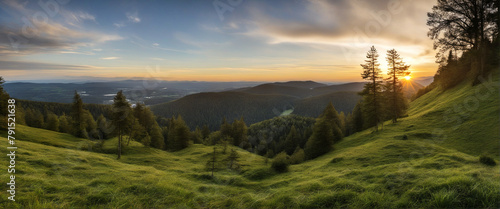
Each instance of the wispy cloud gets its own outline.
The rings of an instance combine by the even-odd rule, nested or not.
[[[103,57],[99,59],[106,60],[113,60],[120,59],[120,57]]]
[[[118,28],[124,27],[127,26],[123,23],[121,22],[119,23],[114,23],[113,25]]]
[[[135,13],[126,13],[126,15],[129,21],[134,23],[138,23],[142,21],[141,20],[138,16],[137,12],[133,12]]]
[[[3,70],[84,70],[91,69],[94,67],[93,66],[71,65],[62,64],[46,63],[37,62],[19,61],[10,61],[0,60],[0,69]]]

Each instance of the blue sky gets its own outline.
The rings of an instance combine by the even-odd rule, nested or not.
[[[398,50],[407,63],[412,65],[411,71],[415,77],[433,75],[437,67],[434,61],[435,52],[432,48],[432,42],[427,36],[426,13],[431,10],[434,1],[387,0],[377,1],[359,0],[355,1],[341,0],[290,0],[266,1],[262,0],[148,1],[101,1],[45,0],[38,1],[0,0],[0,73],[7,81],[21,80],[68,79],[83,76],[133,78],[152,78],[168,80],[227,81],[268,81],[309,80],[338,82],[360,80],[361,64],[370,46],[374,45],[378,49],[383,71],[385,67],[385,52],[392,48]]]

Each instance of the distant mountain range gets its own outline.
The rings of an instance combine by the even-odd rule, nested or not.
[[[361,82],[333,85],[329,85],[318,83],[311,81],[290,81],[292,82],[269,83],[259,85],[252,87],[241,88],[217,93],[203,93],[193,94],[171,102],[151,106],[151,108],[157,116],[166,117],[172,117],[180,114],[192,128],[207,124],[213,130],[218,129],[224,117],[230,121],[243,117],[247,124],[251,124],[285,114],[295,114],[303,116],[314,117],[319,116],[328,103],[332,102],[337,111],[347,113],[351,112],[354,107],[361,97],[357,94],[362,90],[365,83]],[[404,88],[408,96],[414,93],[423,86],[414,82],[405,82]]]
[[[247,82],[185,82],[127,80],[121,81],[81,83],[8,83],[3,86],[9,94],[15,98],[34,101],[66,103],[71,103],[75,89],[80,93],[85,103],[102,104],[110,104],[116,92],[122,89],[131,103],[142,102],[150,106],[154,113],[160,117],[169,117],[181,115],[191,128],[208,124],[212,130],[218,129],[224,117],[230,121],[243,117],[248,125],[285,114],[295,114],[310,117],[317,117],[328,103],[332,102],[337,111],[346,113],[351,112],[354,107],[361,97],[357,94],[363,89],[365,82],[358,82],[332,85],[328,85],[311,81],[298,81],[267,83]],[[404,83],[404,88],[408,98],[424,86],[412,81]]]

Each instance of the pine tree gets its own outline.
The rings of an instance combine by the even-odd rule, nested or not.
[[[404,114],[407,107],[406,106],[405,98],[403,94],[402,85],[399,79],[401,77],[407,76],[411,73],[408,70],[410,66],[405,64],[402,59],[398,53],[395,49],[387,50],[387,60],[389,68],[387,82],[387,89],[389,93],[387,100],[387,108],[389,111],[389,115],[393,123],[397,122],[397,118]]]
[[[59,116],[59,131],[63,133],[70,133],[71,131],[71,125],[70,118],[63,113],[63,115]]]
[[[0,77],[0,130],[7,130],[7,126],[8,104],[8,100],[10,97],[8,93],[4,91],[3,84],[5,81],[1,75]]]
[[[127,131],[130,127],[131,123],[131,118],[132,114],[130,105],[122,91],[119,91],[115,97],[114,96],[113,110],[113,114],[112,121],[116,128],[118,135],[117,156],[118,154],[117,159],[121,159],[122,149],[123,144],[122,146],[123,135],[127,133]]]
[[[203,125],[201,132],[203,140],[204,139],[208,138],[208,136],[209,136],[211,132],[208,126],[206,125],[207,124]]]
[[[150,130],[151,146],[158,149],[163,149],[165,146],[164,140],[163,136],[161,132],[161,129],[157,123],[155,122]]]
[[[361,107],[362,103],[360,102],[358,102],[354,108],[353,110],[352,117],[352,125],[354,134],[356,132],[362,131],[364,126],[364,122],[363,115]]]
[[[337,142],[341,140],[343,136],[340,127],[341,123],[337,112],[331,102],[325,109],[322,115],[317,119],[313,129],[313,133],[307,142],[304,150],[307,158],[312,159],[324,154],[328,152],[332,149],[332,145]]]
[[[240,166],[238,160],[240,157],[236,150],[232,149],[229,155],[225,160],[227,163],[229,169],[234,170],[239,170],[240,168]]]
[[[171,119],[173,120],[169,123],[168,138],[168,149],[172,151],[176,151],[181,150],[188,147],[189,145],[189,141],[191,137],[190,134],[191,134],[189,129],[180,115],[175,119]]]
[[[211,154],[209,159],[206,164],[206,169],[210,171],[211,171],[211,176],[213,179],[214,173],[214,172],[218,170],[219,168],[219,163],[220,163],[218,159],[219,158],[216,146],[213,146],[213,152]]]
[[[324,118],[328,124],[331,129],[332,127],[333,135],[334,133],[333,143],[337,143],[338,142],[343,138],[343,134],[341,129],[342,125],[342,123],[338,113],[331,102],[330,102],[325,109],[320,117]]]
[[[300,136],[297,131],[294,125],[293,124],[285,140],[285,150],[288,155],[292,155],[298,145],[299,139],[300,141]]]
[[[382,97],[381,93],[382,89],[382,80],[381,71],[379,67],[378,58],[379,56],[374,46],[373,45],[367,53],[365,64],[360,64],[364,70],[362,74],[361,73],[362,78],[368,81],[365,85],[363,91],[360,93],[363,97],[363,110],[366,116],[366,122],[370,128],[374,126],[378,131],[378,126],[382,121],[383,116],[382,111]]]
[[[83,102],[81,99],[80,95],[75,91],[72,108],[71,114],[72,122],[72,132],[74,136],[82,138],[87,138],[87,135],[85,129],[84,115]]]
[[[58,132],[59,130],[60,123],[59,122],[58,116],[51,112],[48,112],[46,118],[45,128],[49,130],[55,131]]]

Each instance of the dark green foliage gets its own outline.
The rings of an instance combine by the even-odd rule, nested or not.
[[[211,172],[211,176],[213,179],[214,173],[214,172],[220,170],[221,168],[221,164],[219,158],[219,154],[216,146],[213,146],[213,151],[210,153],[210,157],[206,164],[206,169],[210,171]]]
[[[81,99],[80,95],[75,91],[71,110],[72,126],[72,132],[74,136],[82,138],[87,138],[87,135],[85,129],[84,115],[83,102]]]
[[[164,143],[164,139],[162,134],[161,129],[157,123],[155,122],[152,126],[149,132],[148,136],[150,136],[150,140],[151,142],[150,146],[154,148],[160,149],[164,149],[165,145]]]
[[[301,138],[296,129],[295,126],[292,125],[291,129],[285,140],[285,146],[284,144],[285,151],[288,155],[292,155],[294,152],[296,147],[299,147],[298,143],[300,142]]]
[[[240,165],[238,161],[240,157],[236,150],[232,148],[228,156],[225,160],[229,169],[234,170],[240,170]]]
[[[263,156],[270,150],[274,153],[279,153],[285,150],[287,137],[291,132],[292,126],[295,127],[297,134],[293,134],[297,144],[292,149],[292,153],[296,146],[304,147],[307,140],[312,134],[312,128],[315,122],[314,118],[305,117],[294,115],[289,115],[287,116],[283,116],[277,117],[251,125],[248,130],[248,141],[253,152]],[[268,157],[273,157],[273,155]]]
[[[59,116],[64,114],[71,117],[73,103],[62,103],[48,102],[32,101],[15,99],[19,103],[17,104],[25,109],[31,108],[29,109],[34,109],[38,110],[42,112],[49,111]],[[89,104],[83,103],[83,109],[89,110],[94,118],[98,118],[101,114],[107,118],[111,118],[112,110],[111,112],[112,105],[96,104]]]
[[[479,161],[484,164],[490,166],[495,166],[496,164],[495,160],[492,158],[488,156],[480,156]]]
[[[224,137],[230,138],[231,142],[234,146],[239,146],[243,148],[247,145],[247,133],[248,129],[245,123],[243,118],[240,118],[240,120],[234,120],[233,123],[227,123],[226,119],[224,118],[223,122],[220,129],[221,133],[221,136]]]
[[[3,85],[3,84],[5,81],[1,75],[0,78],[0,130],[7,130],[7,124],[8,106],[8,100],[10,97],[8,93],[4,90]]]
[[[60,116],[59,117],[59,131],[63,133],[70,133],[71,131],[71,127],[72,121],[71,123],[71,118],[64,114]]]
[[[328,152],[332,149],[332,145],[337,142],[341,140],[343,136],[339,126],[340,126],[340,120],[336,111],[331,102],[325,109],[322,115],[316,121],[314,127],[312,136],[308,140],[304,149],[307,159],[312,159],[322,155]]]
[[[288,155],[284,152],[282,152],[280,153],[274,157],[273,162],[272,160],[271,168],[277,172],[283,173],[284,172],[288,171],[289,162],[288,161]]]
[[[364,125],[364,121],[363,114],[361,107],[362,106],[362,102],[358,102],[353,110],[352,117],[352,133],[358,132],[363,130]]]
[[[323,111],[325,106],[331,103],[335,106],[338,111],[341,111],[346,113],[351,112],[353,108],[356,104],[362,97],[356,92],[361,88],[357,87],[350,89],[347,91],[328,93],[316,96],[309,97],[299,100],[294,103],[294,107],[293,114],[299,115],[301,116],[317,118]],[[354,83],[358,86],[363,85],[363,83]]]
[[[58,132],[60,128],[60,123],[58,117],[58,116],[53,113],[49,112],[48,114],[47,112],[46,118],[45,129],[54,131]]]
[[[303,149],[298,146],[297,146],[293,154],[290,156],[289,161],[290,164],[297,164],[302,163],[305,159],[305,153]]]
[[[292,103],[296,98],[290,96],[280,95],[257,95],[238,92],[221,92],[219,93],[202,93],[189,95],[177,100],[167,103],[152,106],[151,109],[157,116],[168,118],[178,115],[182,115],[184,119],[188,122],[190,128],[193,129],[197,126],[201,127],[206,124],[212,130],[216,130],[220,128],[220,123],[225,116],[228,121],[236,120],[244,116],[246,124],[251,124],[277,116],[273,108],[286,106]]]
[[[130,129],[133,121],[133,117],[132,110],[129,103],[124,95],[122,91],[119,91],[115,97],[114,97],[112,122],[116,129],[118,136],[118,146],[117,144],[118,149],[117,154],[119,159],[121,158],[122,150],[123,137]]]
[[[168,128],[168,133],[167,138],[166,149],[172,151],[176,151],[181,150],[188,147],[189,145],[189,141],[191,138],[191,133],[189,129],[180,115],[175,119],[173,117],[170,121]]]

